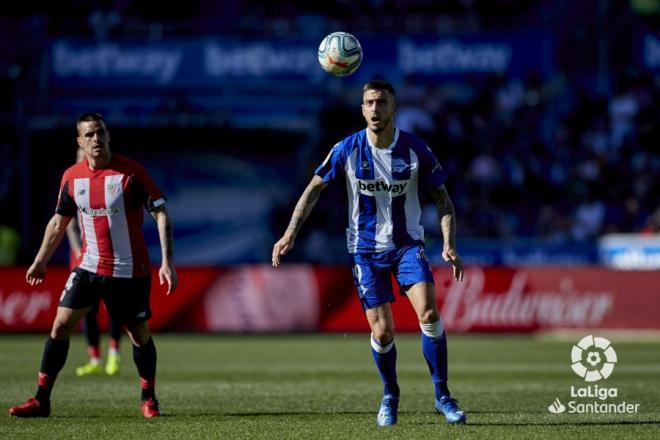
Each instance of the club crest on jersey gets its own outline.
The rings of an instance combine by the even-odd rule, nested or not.
[[[112,184],[108,184],[106,187],[107,192],[112,195],[115,195],[119,193],[121,187],[121,183],[110,183]]]
[[[395,197],[406,193],[408,181],[396,181],[389,183],[383,180],[362,180],[358,179],[357,182],[358,188],[361,194],[372,196],[378,194],[388,193]]]
[[[361,169],[366,170],[370,169],[370,166],[368,161],[362,161],[361,165]]]

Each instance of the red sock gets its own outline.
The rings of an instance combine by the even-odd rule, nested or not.
[[[142,391],[141,396],[142,400],[145,400],[149,398],[155,398],[155,378],[150,380],[140,377],[140,383]]]
[[[88,346],[88,349],[87,349],[90,359],[97,362],[100,358],[100,348],[97,344],[97,346]]]
[[[41,387],[45,388],[49,388],[49,389],[53,387],[55,380],[57,376],[51,375],[41,372],[39,372],[38,377],[38,386]]]
[[[38,379],[38,388],[35,397],[38,401],[43,402],[49,402],[51,393],[57,375],[49,375],[43,372],[39,372]]]

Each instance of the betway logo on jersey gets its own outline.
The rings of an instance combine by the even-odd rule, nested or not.
[[[388,183],[382,180],[362,180],[358,179],[357,182],[360,193],[371,196],[381,193],[389,193],[393,196],[398,196],[405,193],[409,181],[395,181],[391,183]]]
[[[107,216],[116,215],[120,214],[121,210],[117,206],[112,208],[100,208],[96,209],[88,208],[82,208],[82,213],[86,215],[93,216]]]

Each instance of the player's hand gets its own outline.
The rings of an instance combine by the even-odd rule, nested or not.
[[[26,282],[32,286],[38,285],[44,281],[46,274],[46,268],[44,264],[38,262],[34,262],[29,268],[26,274]]]
[[[166,281],[168,285],[167,296],[174,292],[178,285],[178,276],[173,266],[165,264],[161,266],[159,270],[159,279],[161,287]]]
[[[278,267],[280,264],[280,257],[286,253],[293,248],[294,243],[295,239],[291,236],[285,234],[279,241],[274,244],[272,255],[272,263],[273,267]]]
[[[462,281],[464,273],[461,259],[455,249],[451,248],[444,248],[442,255],[445,262],[450,262],[453,268],[453,276],[456,281]]]

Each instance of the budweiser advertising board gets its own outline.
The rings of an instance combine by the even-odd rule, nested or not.
[[[592,267],[467,268],[463,283],[452,282],[450,268],[442,267],[434,270],[438,303],[446,329],[455,332],[527,332],[558,329],[660,329],[660,319],[656,313],[660,308],[660,274],[653,271],[620,271]],[[154,281],[152,288],[153,319],[149,322],[154,330],[227,332],[312,331],[347,332],[368,330],[349,269],[345,267],[316,267],[308,265],[287,265],[274,269],[268,265],[248,265],[228,268],[178,268],[180,284],[176,294],[167,297],[163,286]],[[68,272],[65,268],[49,268],[46,282],[33,288],[24,281],[25,268],[0,268],[0,332],[44,332],[49,331]],[[419,331],[417,319],[408,301],[397,293],[397,301],[393,304],[397,331]],[[102,326],[107,319],[102,311]]]

